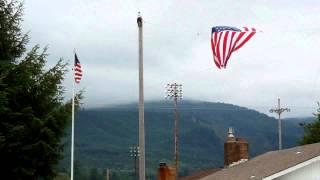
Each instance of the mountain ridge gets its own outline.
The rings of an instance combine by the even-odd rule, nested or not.
[[[178,103],[179,118],[180,150],[180,158],[181,172],[187,172],[191,170],[218,167],[223,167],[223,143],[226,137],[228,127],[233,127],[235,130],[235,135],[246,139],[249,143],[250,157],[272,150],[277,150],[277,120],[260,112],[248,108],[226,103],[217,103],[198,101],[184,101]],[[130,171],[133,169],[133,160],[130,156],[129,151],[129,147],[138,144],[138,107],[136,103],[132,103],[105,108],[90,108],[82,109],[77,113],[75,127],[75,157],[80,161],[87,166],[92,166],[100,168],[123,169]],[[173,162],[173,106],[172,101],[154,101],[145,103],[146,157],[147,173],[154,174],[159,162]],[[283,140],[285,148],[295,146],[303,133],[303,129],[295,122],[283,121]]]

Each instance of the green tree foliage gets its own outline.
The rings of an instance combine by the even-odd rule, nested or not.
[[[100,180],[104,179],[105,174],[103,174],[103,171],[95,167],[91,167],[93,168],[82,166],[81,162],[77,160],[75,161],[74,174],[74,179],[77,180]]]
[[[102,172],[101,174],[97,168],[91,168],[90,173],[89,180],[98,180],[103,179],[103,177]]]
[[[1,0],[0,3],[0,141],[1,177],[6,177],[6,179],[49,179],[56,175],[54,169],[54,167],[61,158],[62,149],[61,140],[70,119],[71,108],[69,100],[66,104],[63,97],[64,88],[62,84],[66,70],[66,64],[61,60],[51,68],[45,68],[47,55],[46,48],[42,50],[37,46],[33,47],[30,51],[26,53],[26,46],[28,42],[28,35],[23,33],[21,27],[23,4],[17,1]],[[76,97],[80,98],[80,94]]]
[[[305,133],[301,141],[300,140],[300,144],[310,144],[320,142],[320,104],[318,103],[319,108],[318,109],[316,114],[315,115],[316,117],[314,121],[310,123],[304,124],[302,124]]]
[[[80,162],[81,161],[76,160],[74,164],[74,179],[77,180],[87,180],[88,178],[88,172],[87,172],[88,170],[84,167],[82,165]]]
[[[67,176],[69,175],[64,173],[60,173],[52,180],[70,180],[69,176]]]

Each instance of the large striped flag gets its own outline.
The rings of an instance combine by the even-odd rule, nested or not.
[[[216,26],[212,28],[211,39],[211,44],[213,55],[214,61],[216,65],[219,69],[222,68],[226,68],[228,61],[230,58],[232,53],[240,48],[253,37],[256,32],[256,28],[250,28],[246,27],[240,28],[225,26]]]
[[[76,53],[75,54],[74,69],[74,78],[76,83],[79,83],[82,77],[82,72],[81,65]]]

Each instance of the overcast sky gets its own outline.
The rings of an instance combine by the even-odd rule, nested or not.
[[[164,88],[166,83],[177,82],[183,84],[184,98],[190,99],[230,103],[255,109],[268,114],[268,109],[276,106],[278,96],[291,111],[285,116],[309,116],[316,111],[317,105],[320,95],[320,61],[319,57],[320,45],[320,1],[264,0],[257,1],[247,0],[238,1],[232,0],[200,0],[196,1],[160,0],[25,0],[24,31],[30,31],[31,40],[30,45],[49,46],[48,64],[54,64],[61,57],[73,63],[73,51],[75,47],[83,68],[84,76],[77,89],[85,89],[85,107],[93,107],[130,102],[138,102],[138,30],[136,22],[137,12],[141,10],[144,21],[144,54],[145,100],[155,100],[164,98]],[[219,70],[214,66],[210,44],[210,38],[211,26],[225,25],[239,27],[248,26],[263,31],[258,33],[242,48],[233,54],[229,61],[227,69]],[[69,72],[65,84],[67,88],[66,96],[70,96],[72,77]]]

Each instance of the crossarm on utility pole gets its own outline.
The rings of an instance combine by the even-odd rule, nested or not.
[[[288,112],[291,110],[288,108],[281,108],[280,102],[280,98],[278,98],[278,107],[274,109],[270,109],[270,113],[274,113],[278,114],[278,134],[279,150],[283,149],[282,148],[282,134],[281,119],[281,114],[286,111]]]

